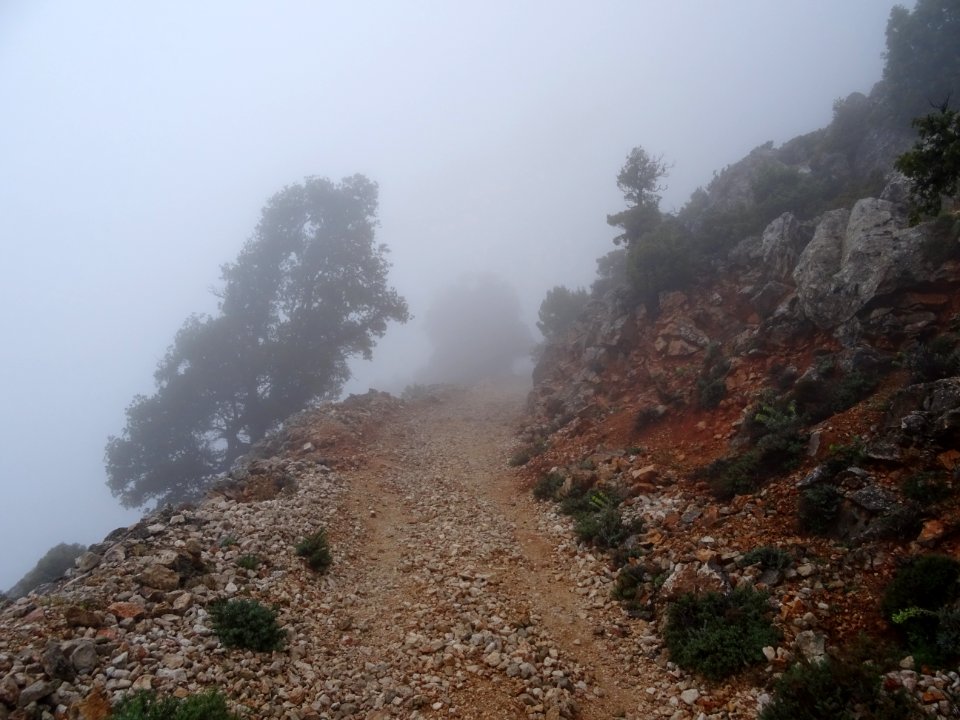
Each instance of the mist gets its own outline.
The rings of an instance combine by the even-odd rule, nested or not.
[[[7,276],[0,287],[3,451],[0,588],[9,587],[56,543],[92,543],[139,514],[121,509],[104,484],[103,443],[124,426],[124,410],[136,394],[152,392],[154,370],[187,315],[214,312],[220,265],[235,259],[269,196],[311,175],[338,179],[359,172],[380,184],[378,241],[390,247],[391,283],[408,301],[414,320],[391,328],[367,361],[356,359],[347,392],[401,388],[425,368],[439,368],[429,329],[430,307],[466,277],[496,276],[515,293],[517,315],[535,341],[536,308],[553,285],[590,286],[597,258],[613,248],[606,215],[624,207],[614,179],[631,147],[641,145],[671,165],[662,207],[673,211],[715,172],[769,139],[777,143],[827,124],[834,99],[868,89],[881,75],[884,28],[893,0],[765,2],[445,3],[65,3],[13,0],[0,5],[0,157],[0,235]]]

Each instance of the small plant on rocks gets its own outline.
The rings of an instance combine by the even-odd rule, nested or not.
[[[946,479],[937,473],[926,471],[913,474],[904,480],[901,487],[904,495],[909,499],[925,507],[934,505],[950,497],[953,493],[953,489]]]
[[[564,477],[560,473],[552,472],[541,477],[535,485],[533,489],[533,494],[536,499],[541,500],[553,500],[557,499],[557,495],[564,482]]]
[[[632,523],[624,523],[618,506],[619,498],[597,491],[589,495],[584,509],[576,514],[575,533],[581,541],[589,543],[603,549],[613,549],[638,530]]]
[[[141,691],[133,695],[125,698],[116,705],[111,715],[111,720],[238,720],[238,716],[229,712],[225,699],[216,691],[192,695],[182,698],[170,696],[162,697],[151,691]]]
[[[631,601],[635,600],[639,589],[646,578],[646,574],[640,565],[632,564],[627,564],[621,568],[611,594],[614,599],[622,601]]]
[[[284,634],[276,621],[276,611],[250,599],[231,600],[214,602],[208,607],[214,629],[223,645],[263,652],[279,649],[283,642]]]
[[[776,644],[780,635],[772,625],[770,617],[772,613],[767,595],[748,587],[741,587],[728,594],[709,592],[700,594],[686,593],[669,606],[664,637],[672,660],[682,667],[699,673],[713,680],[720,680],[764,660],[763,647]]]
[[[762,546],[751,550],[745,553],[739,564],[745,567],[756,564],[760,566],[762,570],[784,570],[792,564],[792,558],[788,552],[777,547],[771,546]]]
[[[236,562],[238,566],[244,569],[253,571],[258,569],[261,563],[261,560],[259,556],[254,554],[248,554],[239,557]]]
[[[321,529],[315,533],[303,539],[296,547],[296,555],[306,558],[310,568],[320,573],[325,573],[329,568],[332,562],[332,557],[330,552],[325,530]]]
[[[807,532],[818,535],[827,535],[833,527],[834,522],[839,511],[842,495],[836,487],[830,484],[817,484],[802,491],[798,505],[798,518],[801,529]]]

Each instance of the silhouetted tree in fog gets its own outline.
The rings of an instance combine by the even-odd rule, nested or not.
[[[499,278],[491,275],[484,275],[463,280],[440,294],[426,315],[425,324],[433,349],[427,368],[421,374],[423,380],[430,382],[453,382],[466,383],[481,379],[509,374],[517,360],[527,356],[533,344],[529,329],[521,320],[520,303],[512,287]]]
[[[315,177],[285,188],[268,202],[256,230],[235,261],[223,266],[219,316],[188,318],[155,374],[157,390],[153,397],[137,396],[127,410],[127,424],[121,436],[109,438],[105,452],[109,487],[125,506],[134,507],[156,500],[162,503],[191,497],[203,490],[205,479],[228,468],[234,459],[290,414],[311,403],[336,397],[349,374],[347,359],[358,354],[369,359],[376,338],[383,336],[389,320],[407,321],[407,304],[387,283],[386,246],[374,243],[378,193],[376,184],[359,174],[337,183]]]
[[[586,306],[590,299],[589,293],[582,289],[571,290],[563,286],[556,286],[548,291],[539,309],[537,326],[547,341],[556,341],[560,340],[577,319]]]

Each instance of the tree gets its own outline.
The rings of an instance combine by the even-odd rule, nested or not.
[[[577,319],[590,299],[590,295],[583,289],[571,290],[563,286],[556,286],[548,291],[539,308],[537,327],[548,341],[553,342],[560,340]]]
[[[960,4],[953,0],[918,0],[912,11],[898,5],[892,9],[886,30],[886,61],[883,74],[889,94],[888,102],[894,115],[905,124],[907,120],[922,112],[932,104],[938,105],[950,97],[960,95]]]
[[[913,149],[901,155],[894,165],[912,181],[913,219],[918,219],[921,214],[936,215],[940,210],[942,196],[956,196],[960,190],[960,112],[948,109],[945,103],[937,112],[915,119],[912,124],[918,130],[918,138]]]
[[[336,183],[324,178],[311,178],[280,191],[267,203],[254,233],[234,262],[223,266],[218,316],[192,316],[185,322],[155,374],[156,394],[136,397],[127,410],[127,423],[121,435],[109,438],[106,449],[107,485],[126,507],[181,501],[199,495],[209,477],[224,471],[240,455],[292,413],[310,404],[336,397],[349,375],[347,360],[357,354],[369,359],[376,339],[385,333],[388,321],[407,321],[407,303],[387,284],[386,246],[374,242],[378,190],[376,184],[359,174]]]
[[[80,555],[87,549],[83,544],[75,544],[59,543],[47,551],[37,562],[33,568],[29,571],[13,586],[6,592],[9,599],[14,600],[27,594],[39,586],[51,582],[63,576],[66,570],[73,567],[76,559]]]
[[[674,216],[668,216],[663,222],[630,246],[627,259],[627,273],[631,288],[637,300],[643,303],[651,316],[656,316],[660,308],[660,293],[681,288],[691,282],[694,276],[694,253],[688,232]]]
[[[617,184],[628,204],[625,210],[607,217],[608,224],[623,229],[623,233],[614,239],[615,244],[631,244],[644,234],[657,226],[661,219],[659,204],[664,187],[659,183],[667,174],[668,167],[663,163],[662,158],[653,158],[639,145],[631,150],[617,177]]]

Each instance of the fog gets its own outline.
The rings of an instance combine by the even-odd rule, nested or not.
[[[121,510],[104,486],[103,450],[106,437],[123,429],[125,408],[135,394],[152,392],[154,367],[189,313],[215,311],[219,266],[235,257],[271,194],[310,175],[338,178],[360,172],[380,183],[380,240],[391,247],[393,285],[408,299],[415,321],[386,335],[370,362],[357,361],[349,391],[402,388],[430,361],[431,347],[424,323],[431,306],[466,275],[494,274],[515,289],[521,317],[534,336],[537,307],[548,287],[589,285],[598,257],[613,247],[605,216],[624,207],[614,179],[629,149],[638,144],[672,164],[662,207],[674,210],[716,171],[768,139],[778,143],[828,123],[833,100],[879,80],[889,0],[808,0],[533,2],[61,2],[7,0],[0,4],[0,238],[5,274],[0,293],[4,340],[0,355],[3,509],[0,518],[0,589],[12,585],[51,546],[61,541],[91,543],[138,516]]]

